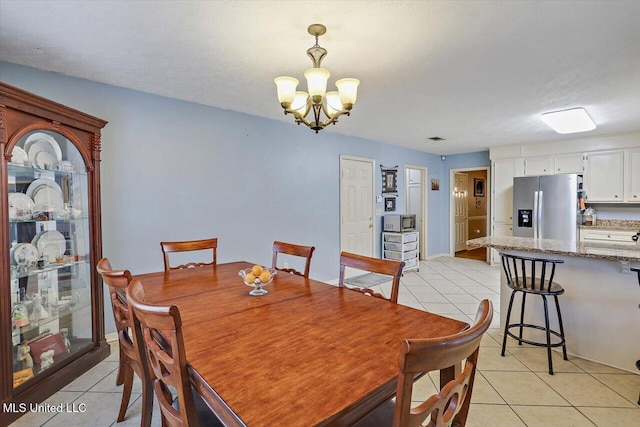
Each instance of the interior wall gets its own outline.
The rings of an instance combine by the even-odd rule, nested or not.
[[[375,159],[376,194],[381,192],[380,165],[391,166],[409,164],[428,167],[428,182],[435,178],[441,180],[441,191],[429,191],[428,254],[448,253],[448,171],[440,156],[373,141],[340,135],[326,131],[315,134],[305,127],[149,94],[7,63],[0,63],[0,80],[108,121],[102,133],[102,189],[103,253],[116,268],[127,268],[134,274],[161,270],[163,266],[159,241],[164,240],[184,240],[215,237],[219,239],[219,263],[241,260],[264,264],[270,264],[272,243],[275,239],[316,246],[310,276],[321,281],[338,278],[339,242],[339,158],[341,154]],[[488,152],[457,155],[456,168],[488,164]],[[376,254],[380,252],[382,203],[377,203]],[[106,309],[107,331],[114,331],[109,305]],[[404,194],[400,190],[396,206],[404,207]],[[398,188],[404,188],[404,174],[399,174]],[[264,108],[278,108],[274,90],[274,104]]]

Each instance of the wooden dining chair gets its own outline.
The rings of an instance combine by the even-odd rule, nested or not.
[[[277,241],[274,241],[273,248],[272,267],[278,270],[302,276],[308,279],[309,275],[310,263],[315,247],[299,245]],[[285,254],[305,258],[305,263],[304,272],[302,273],[294,268],[277,267],[277,260],[278,254]]]
[[[349,289],[363,293],[363,294],[389,300],[397,304],[400,284],[400,281],[405,263],[400,261],[374,258],[369,257],[346,252],[342,252],[340,258],[340,266],[339,287],[345,287]],[[389,298],[366,287],[348,286],[345,283],[345,268],[348,267],[385,275],[392,276],[393,278],[391,293]]]
[[[160,242],[164,259],[164,267],[165,271],[211,265],[215,265],[217,262],[217,238],[212,238],[210,239],[188,241],[170,242]],[[169,253],[208,250],[212,250],[212,262],[208,263],[204,262],[190,262],[173,267],[170,266],[169,257]]]
[[[430,427],[457,426],[464,427],[467,419],[473,388],[478,359],[479,347],[482,337],[491,324],[493,313],[492,301],[484,300],[479,305],[474,325],[460,333],[443,337],[427,339],[409,339],[402,342],[400,348],[399,366],[400,370],[397,387],[395,404],[390,400],[354,425],[359,427],[370,426],[385,426],[404,427],[425,425]],[[462,364],[465,363],[461,373],[442,387],[439,393],[431,396],[424,402],[412,408],[412,392],[416,376]]]
[[[191,385],[188,370],[179,309],[175,305],[167,306],[149,305],[144,302],[144,291],[139,280],[134,279],[127,290],[127,298],[133,310],[134,340],[137,340],[139,346],[145,350],[154,391],[161,411],[163,426],[178,427],[197,426],[204,427],[215,426],[224,426]],[[176,397],[172,395],[171,389],[176,390]]]
[[[142,381],[142,403],[141,426],[150,426],[151,422],[153,406],[153,394],[150,378],[147,372],[146,359],[143,352],[139,349],[130,332],[132,325],[131,311],[126,300],[126,291],[132,280],[132,276],[128,270],[113,270],[108,259],[104,258],[97,263],[97,270],[104,282],[108,286],[119,343],[119,368],[116,380],[117,385],[124,384],[121,402],[117,420],[119,422],[123,421],[129,404],[133,385],[134,371]]]

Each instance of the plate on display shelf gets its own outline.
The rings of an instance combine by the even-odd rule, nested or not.
[[[39,154],[43,152],[51,154],[57,161],[57,156],[54,149],[45,141],[35,141],[31,146],[27,152],[30,160],[30,162],[33,167],[37,167],[36,158]]]
[[[28,163],[29,158],[27,153],[25,150],[18,146],[14,146],[12,150],[12,154],[11,161],[13,163],[21,164],[22,165]]]
[[[41,186],[35,190],[33,198],[34,202],[36,206],[36,211],[51,212],[58,212],[63,210],[64,204],[62,196],[58,194],[56,190],[50,187],[45,186]]]
[[[35,180],[29,185],[27,189],[26,194],[32,198],[34,193],[38,188],[42,186],[46,186],[55,189],[61,197],[62,195],[62,190],[60,186],[55,181],[48,178],[40,178]]]
[[[36,154],[35,161],[35,166],[38,168],[48,170],[56,170],[58,163],[56,156],[48,151],[41,151]]]
[[[42,233],[38,233],[32,242],[33,245],[35,240],[36,248],[42,253],[48,246],[52,245],[56,246],[59,252],[57,255],[59,256],[63,255],[66,251],[66,239],[61,233],[56,230],[50,230]],[[51,247],[47,251],[52,252]],[[55,260],[55,257],[52,259]]]
[[[11,219],[14,219],[32,213],[35,207],[35,202],[27,195],[23,193],[9,193],[8,198],[9,206],[16,209],[14,211],[10,209],[10,212],[12,215],[15,211],[15,216],[10,215]]]
[[[36,263],[39,257],[39,252],[37,248],[33,245],[29,243],[19,243],[15,248],[13,253],[14,261],[19,265],[23,264],[27,264]]]
[[[30,156],[30,150],[32,146],[38,142],[42,142],[49,145],[53,149],[52,153],[55,154],[58,161],[62,160],[62,152],[58,143],[53,136],[42,132],[37,132],[30,135],[26,140],[24,145],[24,149]]]
[[[43,259],[47,263],[54,263],[59,258],[63,255],[63,251],[61,251],[59,245],[55,243],[46,244],[40,252]]]

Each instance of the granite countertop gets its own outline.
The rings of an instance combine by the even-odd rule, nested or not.
[[[467,246],[486,247],[491,247],[495,249],[514,250],[528,252],[532,252],[573,256],[580,257],[604,259],[619,261],[640,261],[640,244],[632,245],[614,244],[612,243],[578,242],[548,239],[537,239],[522,237],[502,237],[488,236],[467,241]]]

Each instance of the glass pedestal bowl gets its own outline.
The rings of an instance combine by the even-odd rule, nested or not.
[[[269,292],[262,287],[271,284],[274,276],[278,273],[275,269],[271,268],[262,268],[262,274],[258,276],[253,275],[252,268],[248,268],[239,271],[239,275],[242,279],[245,285],[255,288],[249,292],[249,295],[256,296],[266,295]],[[264,277],[264,273],[269,272],[268,280]]]

